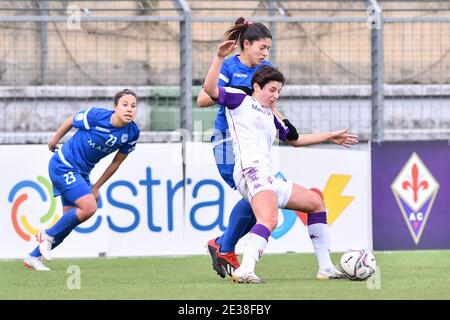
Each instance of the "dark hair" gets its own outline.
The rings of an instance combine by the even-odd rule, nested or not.
[[[235,21],[235,25],[227,30],[225,34],[227,40],[234,40],[238,42],[242,51],[244,48],[244,41],[247,40],[251,43],[258,40],[266,38],[272,39],[272,35],[267,27],[261,23],[253,23],[248,20],[245,20],[242,16]]]
[[[273,67],[265,65],[258,69],[254,74],[251,81],[252,89],[255,82],[256,83],[262,88],[263,88],[268,82],[273,81],[281,82],[283,86],[285,83],[285,79],[283,74],[277,69]]]
[[[131,95],[135,97],[136,99],[136,103],[138,100],[138,98],[135,92],[129,89],[125,89],[116,93],[115,97],[114,98],[114,105],[115,107],[118,103],[121,97],[127,95]]]

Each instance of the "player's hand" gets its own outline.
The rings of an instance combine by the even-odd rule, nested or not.
[[[217,49],[217,55],[222,58],[224,58],[226,57],[234,51],[237,47],[236,41],[234,40],[227,40],[220,44]]]
[[[48,145],[48,147],[51,152],[55,152],[56,149],[58,149],[57,145],[59,141],[56,141],[56,140],[52,138],[49,142]]]
[[[349,129],[348,128],[340,131],[332,132],[331,131],[331,136],[328,140],[336,144],[341,145],[348,148],[358,143],[358,136],[353,134],[348,133]]]
[[[92,188],[91,186],[91,192],[93,195],[96,201],[98,202],[98,200],[100,196],[99,190],[98,188],[93,186]]]

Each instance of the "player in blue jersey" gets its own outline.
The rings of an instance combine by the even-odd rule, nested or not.
[[[48,261],[52,259],[51,250],[58,246],[70,233],[77,226],[91,217],[96,212],[100,187],[112,176],[127,157],[135,148],[140,132],[134,121],[137,107],[137,96],[132,90],[126,89],[116,93],[114,100],[114,110],[110,110],[94,107],[81,111],[67,119],[58,129],[48,144],[50,151],[54,152],[49,164],[49,173],[53,186],[54,197],[61,196],[63,207],[63,215],[51,228],[39,232],[36,237],[39,244],[24,261],[24,265],[29,268],[41,271],[51,270],[43,264],[42,258]],[[89,175],[94,166],[103,158],[116,151],[115,157],[95,184],[91,186]],[[72,127],[78,128],[77,132],[58,149],[57,145],[61,138],[70,131]]]
[[[272,35],[266,26],[260,23],[254,23],[241,17],[235,21],[235,25],[226,31],[226,39],[237,41],[241,50],[241,54],[236,54],[224,60],[219,77],[218,85],[224,87],[233,87],[243,89],[250,93],[252,88],[251,81],[253,75],[261,66],[271,66],[271,63],[265,60],[269,54],[272,43]],[[250,231],[256,221],[250,204],[245,199],[241,199],[234,207],[231,212],[227,229],[220,237],[208,241],[208,248],[212,258],[212,264],[215,271],[224,279],[227,272],[231,277],[232,271],[240,266],[235,253],[235,246],[240,238]],[[234,160],[232,141],[226,119],[224,106],[220,106],[215,122],[215,131],[211,140],[214,147],[214,154],[217,167],[222,177],[231,188],[236,189],[233,178]],[[216,104],[202,89],[198,97],[197,102],[200,107],[206,107]]]

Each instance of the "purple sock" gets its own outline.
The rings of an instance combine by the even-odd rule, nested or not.
[[[330,249],[330,242],[331,244],[327,222],[327,216],[326,212],[316,212],[314,213],[308,214],[308,231],[311,241],[313,245],[320,269],[325,269],[332,268],[333,264],[331,260],[329,251]]]
[[[327,224],[327,213],[325,212],[314,212],[316,213],[312,213],[308,214],[307,219],[307,224],[310,225],[319,223],[326,224]]]
[[[253,226],[253,227],[250,231],[250,233],[254,233],[254,234],[258,235],[263,238],[267,241],[271,233],[271,231],[265,226],[261,224],[257,224]]]

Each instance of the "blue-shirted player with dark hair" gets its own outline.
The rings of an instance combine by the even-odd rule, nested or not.
[[[254,23],[241,17],[236,20],[235,25],[225,32],[227,40],[236,40],[242,52],[225,59],[221,68],[218,85],[222,87],[233,87],[244,90],[250,94],[252,89],[251,80],[254,73],[262,66],[273,66],[266,59],[272,44],[272,35],[266,26],[260,23]],[[249,232],[256,222],[251,206],[244,198],[236,203],[231,212],[227,229],[219,238],[208,241],[208,248],[212,258],[214,270],[224,279],[227,273],[231,276],[234,269],[240,267],[235,251],[235,246],[240,238]],[[225,112],[225,107],[220,106],[215,122],[215,131],[211,140],[213,144],[216,164],[222,177],[231,188],[236,189],[233,178],[234,162],[233,147]],[[196,103],[201,107],[207,107],[216,104],[202,89]]]
[[[96,211],[100,187],[112,176],[127,157],[135,148],[140,131],[134,120],[136,116],[137,102],[137,96],[132,90],[126,89],[116,93],[114,101],[114,110],[110,110],[94,107],[81,111],[67,119],[58,129],[48,144],[50,151],[54,152],[49,164],[49,173],[53,186],[54,197],[61,195],[64,215],[51,228],[39,232],[36,237],[39,244],[24,261],[24,265],[28,268],[43,271],[51,270],[42,263],[42,258],[48,261],[52,259],[51,250],[60,244],[70,233],[77,226],[91,217]],[[91,186],[89,176],[90,172],[101,159],[116,151],[116,155],[110,164],[95,184]],[[57,150],[57,145],[61,138],[70,131],[72,127],[78,128],[77,132]]]

